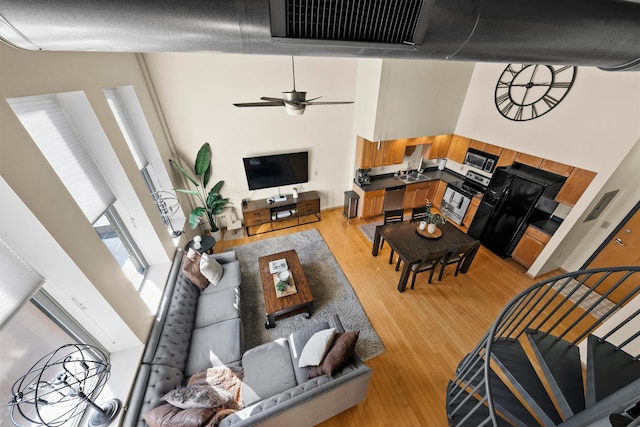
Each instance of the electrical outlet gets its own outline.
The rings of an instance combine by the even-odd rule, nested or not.
[[[611,225],[611,223],[607,221],[603,221],[601,225],[601,228],[606,229]]]

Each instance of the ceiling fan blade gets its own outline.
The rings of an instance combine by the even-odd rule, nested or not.
[[[247,103],[234,103],[233,105],[237,107],[262,107],[279,106],[283,106],[285,105],[283,101],[281,100],[276,101],[255,102]]]
[[[312,101],[322,98],[322,96],[317,96],[319,97],[312,98],[304,101],[304,102],[309,103]]]
[[[260,99],[264,101],[282,102],[282,98],[268,97],[261,97]]]
[[[325,105],[344,104],[350,104],[355,103],[352,101],[348,101],[344,102],[306,102],[307,105]]]

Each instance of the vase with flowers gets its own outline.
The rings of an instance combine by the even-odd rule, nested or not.
[[[445,224],[447,220],[444,216],[436,212],[432,212],[432,203],[427,198],[426,203],[426,207],[427,211],[423,220],[427,223],[427,231],[431,234],[435,234],[438,225]]]

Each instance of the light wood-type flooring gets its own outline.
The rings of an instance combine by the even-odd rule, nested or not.
[[[367,426],[446,426],[445,389],[461,359],[474,347],[504,306],[518,293],[541,279],[533,280],[525,275],[525,268],[511,259],[502,259],[485,248],[481,247],[468,273],[454,276],[455,266],[448,266],[440,283],[435,275],[432,284],[427,284],[428,273],[419,275],[414,288],[399,294],[396,288],[400,273],[395,271],[393,265],[388,264],[389,249],[387,244],[377,258],[371,255],[372,245],[360,231],[359,225],[377,220],[345,219],[340,208],[323,211],[320,222],[244,238],[216,243],[214,251],[219,252],[234,246],[313,228],[317,228],[339,263],[358,296],[371,322],[384,344],[386,352],[366,362],[374,371],[366,400],[358,405],[322,423],[322,427]]]

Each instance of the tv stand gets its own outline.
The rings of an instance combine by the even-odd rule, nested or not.
[[[299,193],[298,198],[294,198],[286,196],[280,196],[284,201],[278,201],[273,198],[248,201],[246,205],[243,205],[242,210],[245,222],[245,228],[248,236],[269,232],[314,222],[320,221],[320,198],[317,192],[313,191]]]

